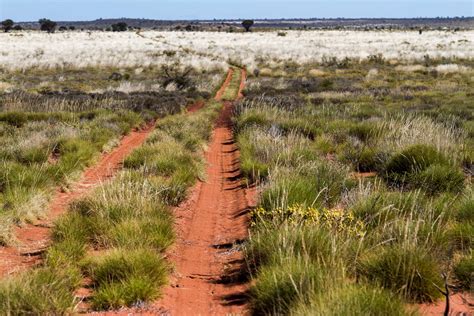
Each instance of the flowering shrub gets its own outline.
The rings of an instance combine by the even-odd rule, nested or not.
[[[361,236],[365,235],[365,227],[363,222],[356,219],[352,212],[349,212],[339,208],[333,209],[319,209],[301,204],[294,204],[286,208],[281,208],[281,207],[270,210],[268,210],[262,207],[258,207],[251,212],[252,222],[254,226],[258,220],[274,221],[281,222],[300,223],[306,225],[314,225],[321,226],[333,231],[350,233],[352,235]]]

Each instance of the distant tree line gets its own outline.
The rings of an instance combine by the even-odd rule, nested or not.
[[[10,31],[12,30],[19,31],[23,30],[23,27],[17,23],[16,26],[14,21],[10,19],[7,19],[1,22],[1,24],[3,29],[5,33]]]

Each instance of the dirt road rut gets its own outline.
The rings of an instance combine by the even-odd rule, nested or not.
[[[239,151],[234,140],[231,120],[233,108],[233,102],[225,102],[215,127],[206,157],[208,165],[206,181],[197,184],[188,200],[176,210],[178,241],[169,256],[176,268],[171,280],[171,285],[165,289],[164,297],[158,304],[170,315],[234,315],[245,314],[245,294],[248,286],[240,277],[244,262],[240,244],[248,235],[248,209],[254,205],[254,191],[243,186],[240,175]],[[241,76],[242,83],[245,79],[245,71],[242,70]],[[239,97],[243,88],[243,82],[240,86]]]

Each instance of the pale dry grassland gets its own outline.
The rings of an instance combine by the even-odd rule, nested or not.
[[[178,60],[185,65],[189,65],[201,70],[211,70],[226,69],[228,60],[245,65],[251,69],[264,66],[277,67],[290,61],[300,63],[320,62],[327,58],[337,57],[340,61],[345,58],[361,59],[380,54],[387,60],[398,59],[407,64],[423,60],[427,55],[431,58],[469,59],[474,57],[474,31],[453,32],[439,31],[425,32],[421,35],[411,31],[288,31],[285,36],[278,36],[277,32],[227,33],[205,32],[173,32],[148,31],[138,34],[131,32],[116,33],[106,32],[74,32],[50,34],[31,32],[0,34],[0,65],[9,70],[27,69],[32,67],[49,68],[62,67],[67,68],[72,67],[76,68],[108,66],[121,67],[146,67],[173,63]],[[441,70],[451,71],[452,66],[448,66]]]

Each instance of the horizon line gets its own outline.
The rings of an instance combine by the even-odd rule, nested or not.
[[[137,20],[160,21],[174,22],[191,21],[238,21],[248,19],[258,21],[262,20],[269,21],[290,21],[301,20],[305,21],[318,20],[382,20],[380,19],[389,20],[417,20],[440,19],[474,19],[474,15],[472,16],[431,16],[409,17],[356,17],[322,17],[300,18],[296,17],[276,18],[267,18],[263,17],[257,18],[252,17],[240,18],[225,18],[195,19],[156,19],[150,18],[128,17],[109,17],[103,18],[101,17],[93,19],[81,20],[67,20],[53,19],[57,22],[90,22],[104,20]],[[15,23],[37,23],[39,19],[38,20],[20,21]]]

